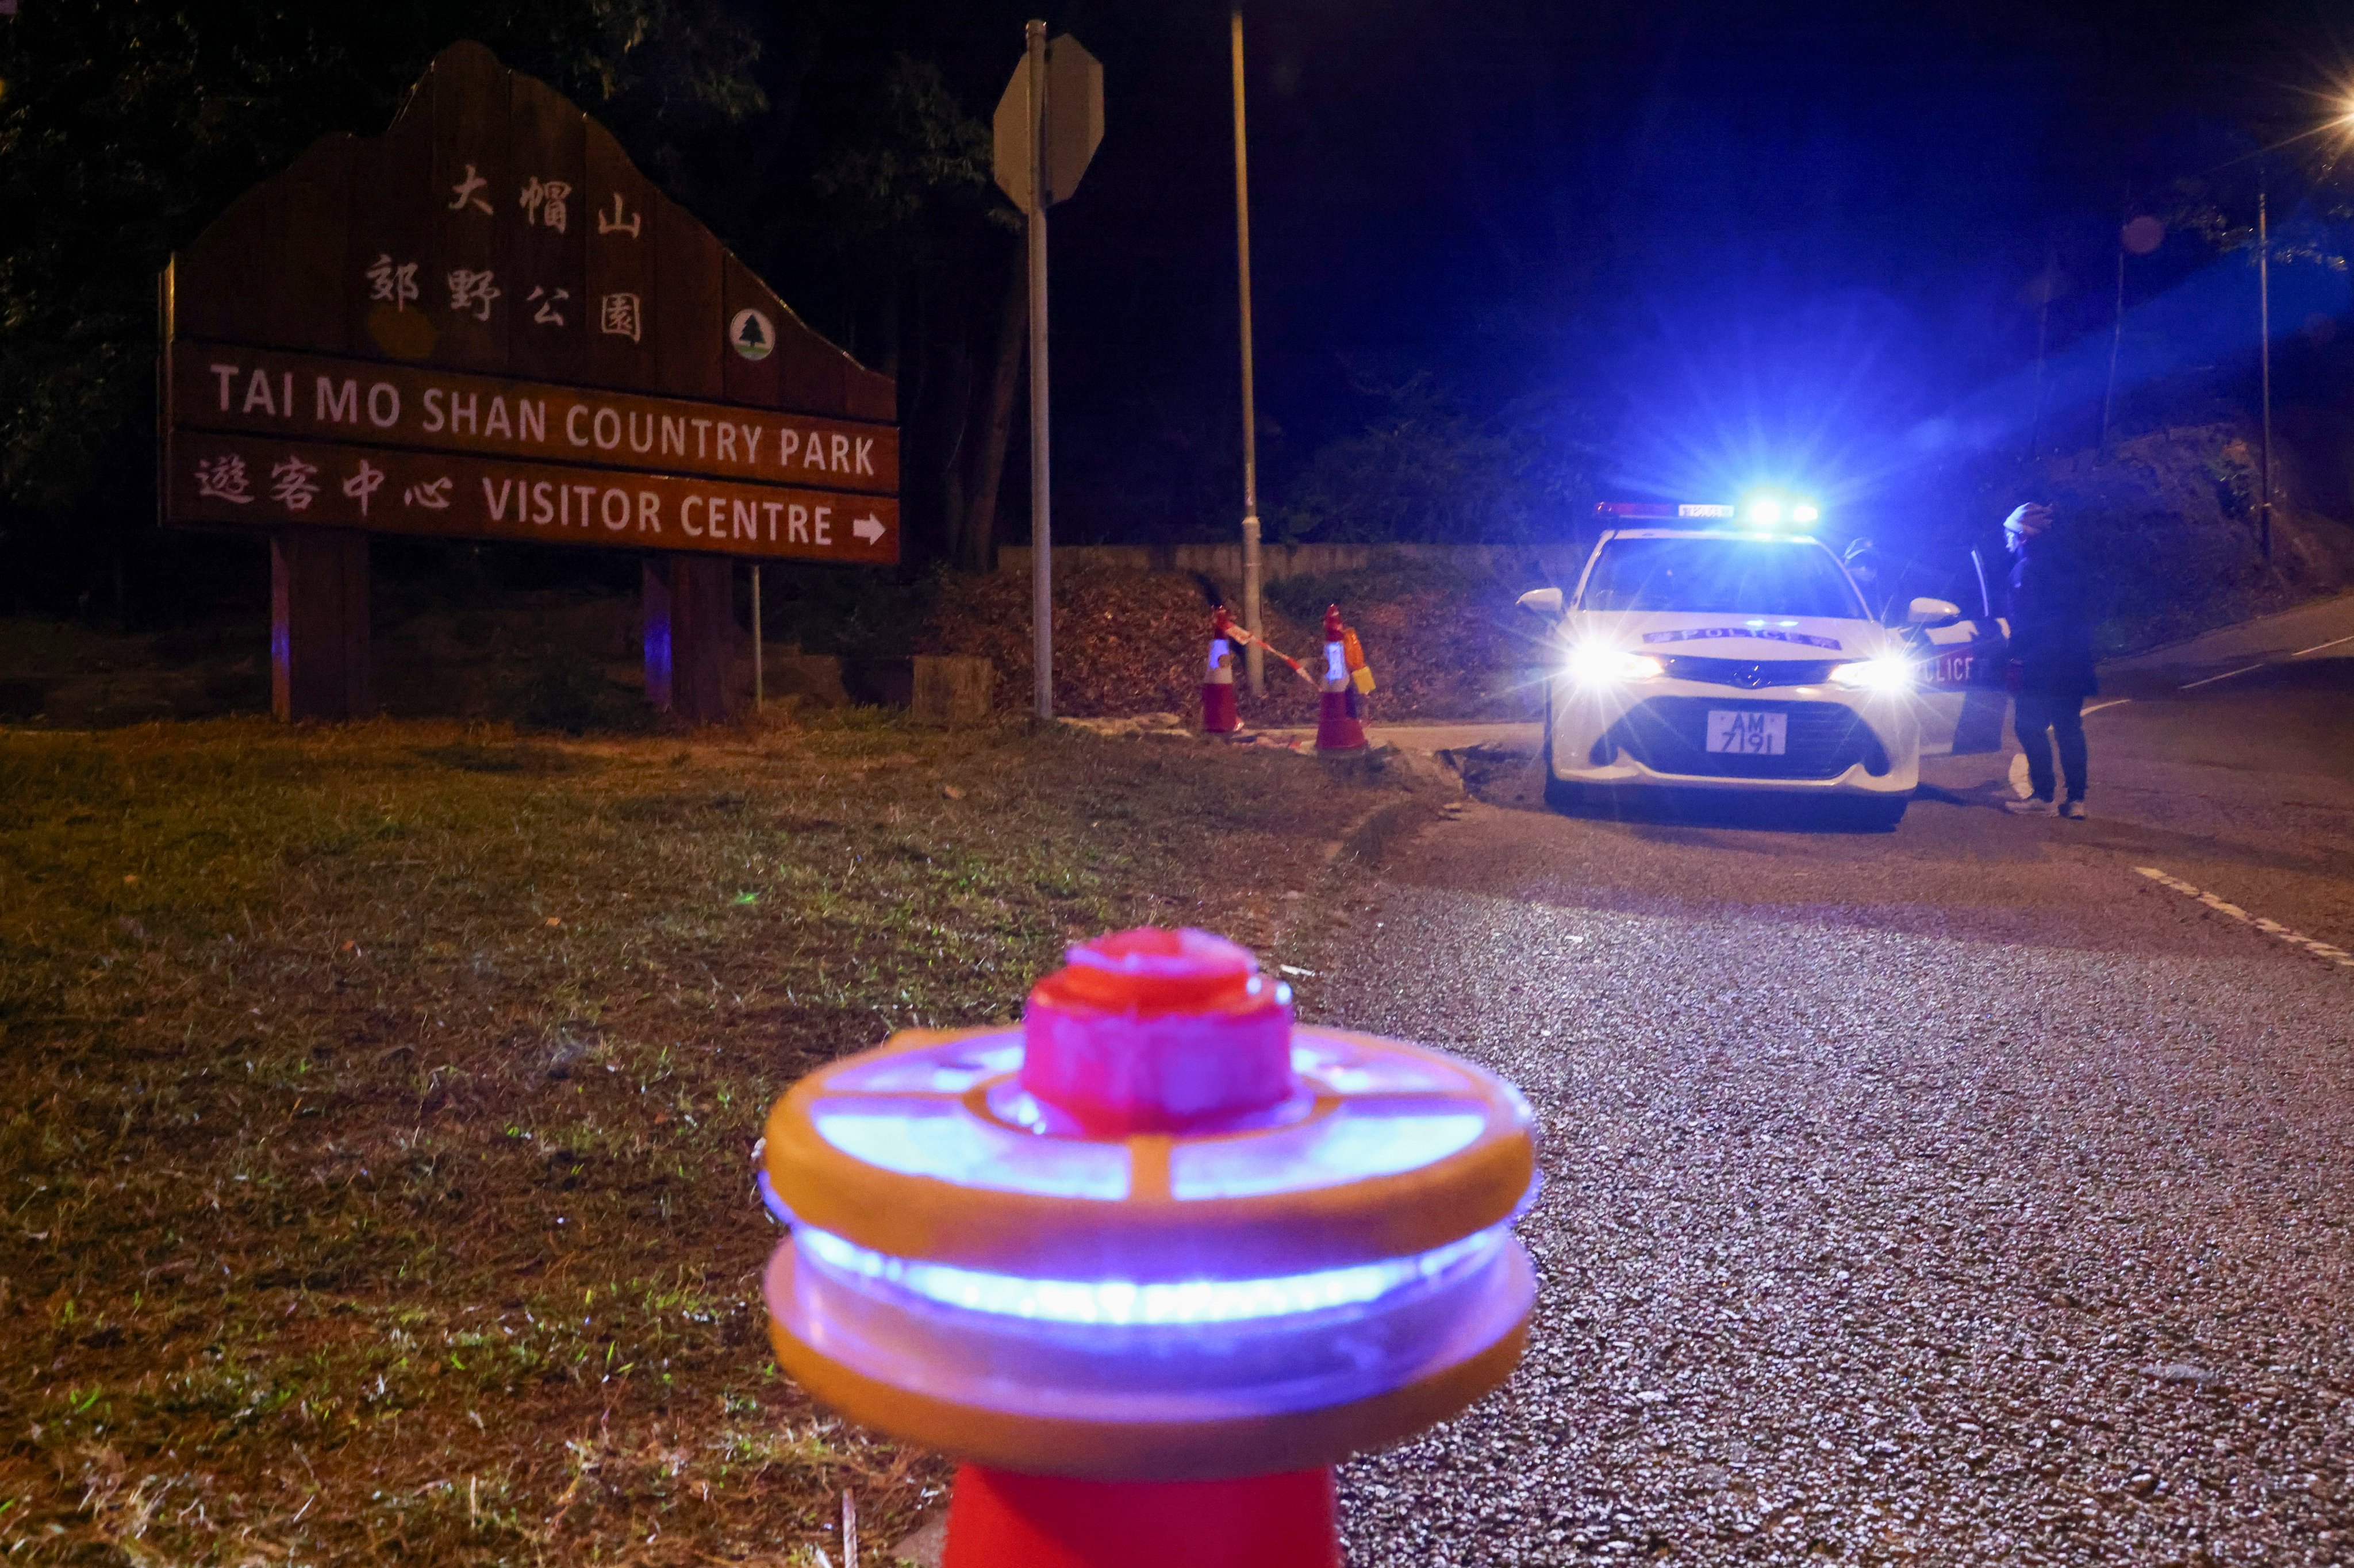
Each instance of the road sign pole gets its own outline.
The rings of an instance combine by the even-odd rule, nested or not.
[[[2259,195],[2257,254],[2260,286],[2260,337],[2262,420],[2259,524],[2260,547],[2263,558],[2269,564],[2273,556],[2272,413],[2270,359],[2269,244],[2266,193],[2260,185]]]
[[[1046,24],[1034,19],[1026,27],[1030,127],[1031,197],[1027,216],[1027,260],[1030,289],[1029,346],[1032,483],[1034,694],[1036,717],[1052,719],[1052,591],[1047,292],[1046,212],[1051,197],[1047,178],[1046,119]]]
[[[1052,552],[1046,208],[1074,191],[1102,138],[1101,64],[1067,34],[1049,44],[1044,21],[1033,20],[1025,27],[1025,58],[1016,67],[992,117],[992,171],[997,185],[1025,216],[1027,247],[1032,485],[1034,696],[1037,718],[1052,719]]]
[[[1253,696],[1265,695],[1265,667],[1261,641],[1261,524],[1257,509],[1254,373],[1242,11],[1238,2],[1231,10],[1231,34],[1239,294],[1241,389],[1245,514],[1242,522],[1244,625],[1252,636],[1246,649],[1246,677]]]
[[[756,561],[750,567],[750,582],[755,710],[758,715],[764,707],[764,649],[761,602],[761,567]]]

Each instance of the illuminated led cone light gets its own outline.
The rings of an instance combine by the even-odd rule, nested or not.
[[[1511,1086],[1466,1063],[1401,1042],[1294,1024],[1289,994],[1238,947],[1200,931],[1134,930],[1085,944],[1034,990],[1020,1030],[907,1033],[805,1078],[773,1109],[767,1127],[762,1185],[793,1229],[769,1263],[764,1287],[779,1359],[813,1394],[864,1423],[963,1460],[950,1514],[948,1568],[1177,1563],[1338,1563],[1330,1465],[1444,1420],[1505,1379],[1521,1354],[1534,1292],[1532,1265],[1508,1226],[1532,1192],[1533,1153],[1527,1106]]]

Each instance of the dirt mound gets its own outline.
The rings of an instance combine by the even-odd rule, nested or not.
[[[2102,564],[2103,617],[2098,635],[2105,653],[2149,646],[2289,606],[2354,581],[2354,530],[2331,516],[2328,478],[2285,440],[2276,448],[2273,559],[2263,558],[2258,525],[2259,465],[2253,433],[2234,421],[2169,427],[2118,441],[2107,460],[2090,449],[2057,461],[2047,470],[2052,503],[2084,528],[2090,556]]]
[[[1320,664],[1322,609],[1335,602],[1360,636],[1378,685],[1369,709],[1375,719],[1516,717],[1532,710],[1521,668],[1529,662],[1532,632],[1511,605],[1521,585],[1438,571],[1375,570],[1329,577],[1287,579],[1269,586],[1263,612],[1268,641],[1316,674]],[[1171,711],[1196,721],[1212,606],[1222,599],[1238,608],[1240,596],[1208,579],[1187,573],[1092,569],[1059,575],[1054,594],[1056,711],[1085,717]],[[947,579],[916,644],[919,652],[980,655],[996,662],[1001,703],[1019,706],[1032,685],[1030,582],[1024,576],[1000,575]],[[1267,697],[1243,700],[1246,723],[1302,726],[1316,720],[1317,690],[1270,660]]]

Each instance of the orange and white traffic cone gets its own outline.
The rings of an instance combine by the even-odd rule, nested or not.
[[[1212,635],[1202,690],[1203,730],[1210,734],[1230,734],[1240,728],[1234,673],[1234,629],[1226,609],[1222,604],[1214,609]]]
[[[1367,740],[1356,712],[1356,692],[1348,660],[1349,635],[1336,606],[1329,607],[1324,624],[1325,665],[1320,702],[1320,716],[1316,744],[1318,752],[1342,752],[1366,749]]]

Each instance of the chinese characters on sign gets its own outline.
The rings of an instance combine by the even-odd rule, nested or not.
[[[716,550],[744,556],[881,562],[897,558],[896,498],[662,473],[617,471],[448,452],[362,450],[324,442],[273,443],[252,438],[181,432],[174,440],[186,455],[171,477],[176,513],[187,521],[299,521],[398,533],[628,545],[654,549]],[[241,476],[265,467],[274,482],[267,497],[249,493]]]
[[[601,305],[600,328],[606,334],[628,336],[633,342],[640,341],[642,334],[642,313],[639,295],[629,292],[616,292],[604,295]]]
[[[196,463],[195,472],[198,498],[224,501],[239,505],[249,504],[253,499],[243,459],[234,455],[223,455]]]
[[[405,310],[408,302],[418,298],[419,291],[415,279],[419,263],[411,261],[396,265],[389,253],[382,253],[365,273],[371,286],[370,297],[373,301],[393,302],[398,310]]]
[[[269,536],[272,710],[283,719],[355,717],[370,712],[369,535],[625,548],[647,558],[647,696],[697,723],[726,717],[734,650],[717,619],[696,609],[727,581],[731,556],[885,566],[900,558],[896,389],[805,324],[716,236],[648,179],[610,132],[546,83],[509,69],[478,42],[443,48],[382,134],[322,136],[175,250],[160,282],[163,407],[157,487],[164,523]]]
[[[492,269],[459,268],[445,273],[451,313],[488,323],[494,302],[504,295]],[[371,302],[393,304],[396,311],[404,311],[419,297],[419,261],[397,261],[389,251],[382,252],[364,270]],[[532,175],[521,188],[518,201],[525,224],[567,233],[571,185]],[[643,341],[642,297],[635,291],[615,291],[601,296],[597,319],[601,334]],[[568,288],[534,283],[525,302],[535,307],[530,319],[535,325],[562,327],[568,323],[565,307],[572,297]],[[640,238],[642,213],[626,213],[622,193],[615,192],[610,212],[597,211],[597,234]],[[450,211],[474,209],[490,216],[494,210],[479,193],[489,182],[468,162],[465,179],[453,185]],[[738,350],[751,359],[764,356],[768,349],[758,344],[773,339],[765,316],[754,312],[759,324],[753,334],[735,338]],[[740,334],[745,317],[740,313],[733,327]]]
[[[566,232],[567,225],[567,199],[571,193],[571,185],[562,182],[544,182],[535,175],[524,186],[520,197],[520,204],[525,214],[525,223],[537,222],[557,232]]]
[[[459,269],[449,272],[448,280],[451,294],[451,310],[456,313],[465,313],[471,305],[479,305],[473,319],[483,322],[489,321],[493,303],[503,292],[494,285],[493,270]]]
[[[622,194],[617,191],[613,196],[612,211],[610,217],[600,209],[597,214],[598,234],[625,233],[633,239],[639,238],[642,214],[630,214],[624,217]]]
[[[368,515],[370,500],[384,482],[386,476],[383,471],[376,468],[366,459],[362,457],[355,473],[344,481],[342,488],[345,495],[357,501],[361,516],[365,519]]]
[[[454,198],[450,205],[450,210],[456,211],[472,207],[486,216],[492,215],[493,209],[489,203],[478,194],[488,183],[486,179],[477,175],[474,164],[469,163],[465,164],[465,179],[452,187]]]
[[[292,513],[301,513],[308,509],[318,493],[318,487],[314,482],[318,468],[295,455],[290,455],[272,468],[272,497]]]

